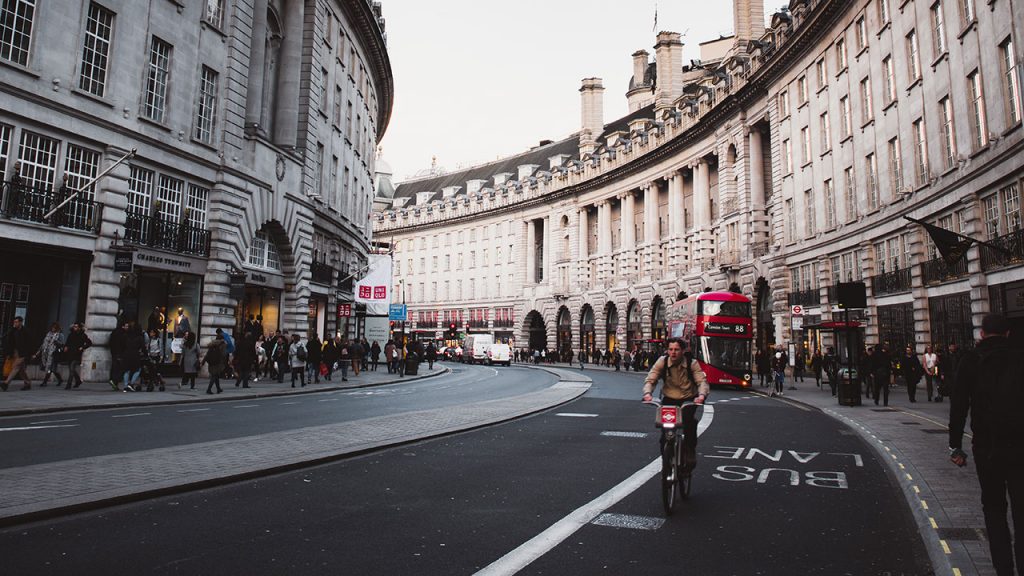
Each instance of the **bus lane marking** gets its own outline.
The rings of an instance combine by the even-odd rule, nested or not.
[[[792,450],[765,450],[758,448],[744,447],[713,446],[717,453],[706,453],[701,455],[705,458],[721,459],[739,461],[755,464],[755,460],[769,462],[768,467],[761,468],[745,464],[724,464],[717,467],[712,477],[718,480],[733,482],[742,482],[753,481],[758,484],[766,484],[773,476],[781,476],[789,486],[798,486],[802,485],[819,488],[848,489],[849,485],[846,472],[841,470],[802,470],[803,467],[823,458],[833,467],[838,462],[852,461],[854,467],[863,467],[863,459],[861,455],[853,453],[837,453],[803,452]],[[780,464],[786,467],[778,467],[774,464]]]

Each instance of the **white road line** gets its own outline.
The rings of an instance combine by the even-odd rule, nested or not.
[[[576,510],[536,536],[476,573],[485,576],[510,575],[515,574],[551,550],[582,527],[589,523],[599,515],[644,484],[661,471],[661,456],[653,461],[607,492]],[[698,428],[698,437],[710,426],[714,416],[714,406],[706,406]]]
[[[117,415],[113,415],[112,418],[120,418],[133,417],[149,415],[152,413],[134,413],[136,414]]]
[[[296,405],[301,403],[299,402],[284,402],[280,404],[283,405]]]
[[[77,421],[77,419],[64,419],[62,420],[54,420],[44,421],[30,422],[29,424],[33,425],[50,424],[60,423],[71,422]]]
[[[17,427],[0,428],[0,432],[13,431],[32,430],[39,429],[54,428],[77,427],[77,424],[62,424],[58,425],[29,426]]]
[[[597,414],[573,413],[557,413],[556,416],[566,417],[589,418],[596,417],[599,415]]]
[[[231,407],[237,409],[242,408],[252,408],[260,406],[258,405],[240,405],[236,406],[233,406]]]
[[[338,398],[330,398],[326,399],[321,399],[317,401],[319,402],[323,402],[336,401],[341,400]]]
[[[198,411],[208,411],[211,409],[209,408],[197,408],[195,409],[178,410],[179,413],[200,412]]]

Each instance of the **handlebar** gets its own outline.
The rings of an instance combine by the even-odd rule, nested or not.
[[[688,400],[680,405],[676,405],[677,407],[682,408],[690,406],[704,406],[706,403],[698,403],[693,400]],[[660,407],[663,405],[660,399],[656,399],[652,397],[651,401],[642,401],[642,404],[651,405],[656,407]]]

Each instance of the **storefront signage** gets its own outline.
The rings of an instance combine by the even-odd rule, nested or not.
[[[255,285],[278,289],[285,289],[284,277],[278,275],[264,272],[260,272],[246,271],[247,283]]]
[[[746,333],[747,328],[745,324],[714,322],[704,322],[704,333],[725,334],[737,334],[741,335]]]
[[[134,253],[130,251],[116,251],[114,259],[114,272],[132,272],[134,263]]]
[[[339,303],[337,309],[337,313],[339,318],[346,317],[351,317],[351,307],[352,307],[351,303]]]
[[[245,296],[246,274],[230,274],[230,291],[229,298],[237,300],[242,300]]]
[[[791,307],[791,314],[794,316],[800,316],[804,314],[804,310],[802,306],[799,305],[795,305]]]
[[[177,272],[199,275],[205,275],[207,264],[206,260],[192,258],[176,254],[170,254],[138,250],[134,252],[134,266],[166,271]]]

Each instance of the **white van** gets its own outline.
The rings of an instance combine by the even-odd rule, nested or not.
[[[488,360],[487,350],[494,344],[493,336],[489,334],[471,334],[466,336],[463,347],[462,361],[465,363],[481,363]]]
[[[488,351],[488,365],[499,364],[503,364],[506,366],[511,366],[511,349],[508,344],[500,343],[496,343],[491,345]]]

